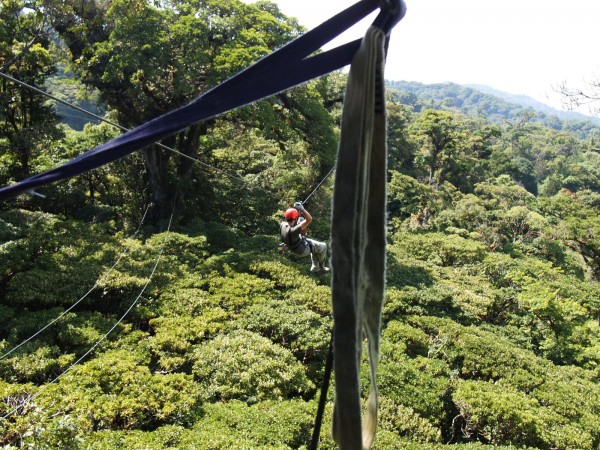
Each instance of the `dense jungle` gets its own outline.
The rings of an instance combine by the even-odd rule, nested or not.
[[[279,223],[286,208],[311,196],[305,206],[314,218],[308,236],[328,242],[340,120],[347,75],[343,70],[194,126],[99,169],[0,203],[0,447],[4,449],[307,449],[314,425],[332,330],[330,276],[311,276],[309,260],[279,253]],[[566,120],[453,84],[430,86],[389,80],[386,92],[388,117],[388,249],[380,363],[377,374],[380,403],[375,449],[509,448],[552,449],[597,449],[600,442],[600,124],[591,120]],[[236,0],[125,0],[101,1],[1,0],[0,11],[0,186],[8,185],[61,164],[121,134],[122,128],[132,128],[182,105],[304,32],[304,27],[267,0],[248,5]],[[330,431],[335,373],[327,397],[319,448],[335,449]],[[64,101],[59,102],[3,75],[12,77]],[[363,390],[370,387],[365,353]],[[68,107],[68,102],[105,120]]]

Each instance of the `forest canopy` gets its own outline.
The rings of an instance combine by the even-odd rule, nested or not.
[[[180,132],[163,142],[176,153],[155,145],[83,175],[43,188],[42,197],[27,194],[0,204],[0,430],[2,448],[137,449],[307,448],[311,438],[332,330],[330,277],[312,277],[306,261],[278,253],[278,224],[285,208],[314,192],[306,206],[314,217],[309,236],[329,240],[333,178],[346,73],[337,72]],[[496,448],[591,449],[600,447],[600,159],[597,123],[566,121],[510,105],[458,86],[428,87],[388,81],[387,279],[379,370],[380,420],[374,448],[438,449],[452,443],[464,449]],[[73,2],[0,1],[0,71],[129,129],[181,105],[302,33],[303,27],[266,0],[251,5],[235,0]],[[0,83],[0,186],[57,166],[121,133],[107,122],[77,117],[66,107],[3,77]],[[321,448],[335,448],[327,425],[321,429]],[[327,397],[324,424],[331,420],[332,388]]]

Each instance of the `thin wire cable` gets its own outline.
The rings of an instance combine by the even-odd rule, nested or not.
[[[84,114],[111,125],[125,132],[130,131],[129,129],[98,115],[72,104],[36,87],[15,78],[5,73],[0,72],[0,76],[49,98]],[[242,182],[248,190],[260,190],[266,193],[271,193],[273,192],[258,186],[249,184],[247,180],[239,176],[234,175],[215,166],[204,162],[192,156],[183,153],[175,149],[158,142],[154,143],[162,148],[214,171],[222,174],[232,179]],[[305,201],[313,195],[311,193]],[[31,194],[36,194],[34,190]],[[315,190],[320,186],[321,182]]]
[[[69,372],[80,362],[97,348],[124,319],[135,306],[143,294],[150,283],[158,266],[164,250],[164,244],[166,241],[167,237],[166,235],[153,268],[145,284],[140,292],[122,316],[118,320],[94,345],[59,375],[39,389],[36,393],[31,395],[26,402],[14,408],[1,417],[4,420],[16,412],[19,408],[23,408],[37,398],[53,384]],[[167,236],[170,231],[175,209],[175,200],[167,229]]]
[[[0,360],[4,359],[22,346],[36,337],[63,317],[73,309],[81,302],[103,282],[112,272],[121,260],[129,251],[130,247],[128,247],[118,258],[109,270],[99,279],[96,282],[83,296],[67,309],[54,319],[38,331],[7,352],[0,356]],[[141,228],[144,222],[150,207],[150,202],[147,206],[139,225],[132,237],[135,237]]]
[[[302,204],[306,203],[319,188],[323,183],[331,174],[335,170],[336,164],[334,164],[334,165],[330,171],[328,173],[319,183],[308,196],[302,203]]]
[[[62,104],[70,107],[89,116],[97,119],[118,128],[123,131],[129,131],[128,129],[118,124],[79,107],[57,97],[51,94],[15,78],[5,73],[0,72],[0,76],[4,78],[36,92],[58,102]]]
[[[130,131],[129,129],[107,119],[77,106],[59,98],[34,86],[30,85],[7,74],[0,71],[0,77],[4,78],[36,92],[51,99],[85,114],[98,120],[111,125],[125,132]],[[246,180],[238,176],[229,173],[207,163],[205,163],[196,158],[192,157],[156,141],[156,145],[190,160],[221,173],[233,179],[236,179],[246,184]]]

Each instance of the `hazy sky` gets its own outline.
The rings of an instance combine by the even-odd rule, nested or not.
[[[405,0],[408,8],[407,16],[393,29],[386,69],[386,79],[432,83],[449,81],[461,84],[482,84],[515,94],[523,94],[560,108],[560,98],[553,88],[565,81],[571,86],[580,85],[596,77],[600,79],[600,0],[501,0]],[[273,0],[287,16],[297,17],[300,23],[311,29],[352,4],[356,0]],[[336,45],[362,35],[375,13],[336,43]],[[254,0],[243,0],[250,4]]]

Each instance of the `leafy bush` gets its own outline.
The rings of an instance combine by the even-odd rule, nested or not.
[[[135,450],[160,449],[183,448],[178,446],[189,433],[188,429],[179,425],[166,425],[151,431],[133,430],[123,431],[119,430],[115,431],[105,431],[107,430],[94,431],[81,436],[82,443],[81,448],[88,450],[103,450],[107,449],[120,450]]]
[[[27,344],[9,356],[0,361],[0,374],[5,380],[9,380],[13,382],[34,382],[41,383],[48,380],[64,370],[76,357],[72,354],[63,354],[58,347],[41,344]]]
[[[387,345],[382,345],[380,362],[377,377],[377,384],[381,395],[388,398],[396,404],[412,409],[417,414],[435,426],[439,426],[445,410],[445,396],[450,387],[450,368],[445,362],[418,356],[414,358],[409,358],[396,352],[389,352]]]
[[[531,389],[535,384],[537,379],[548,371],[552,364],[542,358],[536,357],[534,353],[519,347],[507,339],[496,334],[473,327],[462,326],[448,319],[429,317],[413,317],[409,317],[409,323],[422,328],[430,337],[429,357],[439,358],[447,362],[452,370],[463,378],[496,381],[502,379],[507,379],[524,372],[528,374],[527,380],[530,385],[518,385],[523,389]],[[500,366],[499,360],[504,361]],[[521,381],[526,380],[521,377]]]
[[[384,430],[392,432],[396,435],[417,442],[425,443],[430,442],[440,442],[440,431],[427,420],[422,417],[412,408],[406,407],[391,400],[385,397],[380,397],[379,402],[380,408],[378,416],[380,429],[377,433],[377,448],[381,446],[380,430]]]
[[[116,320],[114,317],[107,317],[97,312],[84,312],[74,313],[70,312],[63,316],[55,325],[57,329],[56,340],[59,346],[70,351],[76,351],[81,352],[86,350],[103,337],[114,324]],[[123,325],[116,327],[116,332],[123,330]]]
[[[250,271],[260,277],[275,281],[275,288],[283,290],[298,287],[298,280],[301,274],[297,267],[293,266],[285,261],[256,261],[250,265]]]
[[[265,299],[280,295],[274,289],[274,282],[249,274],[236,272],[231,269],[227,268],[225,276],[209,276],[206,288],[210,295],[210,299],[211,303],[219,306],[225,310],[234,313],[238,313],[244,308],[256,301],[260,298]]]
[[[190,363],[192,349],[194,345],[213,336],[225,327],[224,323],[230,316],[220,308],[210,308],[198,315],[192,316],[188,315],[169,317],[163,316],[151,319],[149,323],[152,334],[148,341],[149,348],[158,359],[160,369],[168,372],[180,369],[181,367]]]
[[[58,410],[77,418],[79,427],[86,429],[151,429],[164,424],[173,424],[188,425],[193,422],[199,412],[200,402],[200,394],[190,375],[180,374],[152,374],[148,367],[148,361],[145,356],[119,349],[107,352],[82,365],[76,367],[60,379],[58,384],[52,385],[38,399],[38,404],[50,416]],[[58,396],[63,400],[59,406],[52,400]]]
[[[403,344],[404,352],[409,356],[414,357],[418,355],[427,356],[429,345],[429,336],[421,330],[408,324],[403,323],[399,321],[395,320],[387,323],[387,325],[382,334],[382,340],[387,343]]]
[[[251,403],[270,399],[281,400],[309,393],[315,388],[304,372],[304,368],[293,356],[290,351],[274,344],[266,338],[248,331],[238,330],[226,335],[221,334],[212,340],[199,345],[194,354],[193,373],[201,388],[203,398],[207,401],[212,401],[238,399]]]
[[[244,312],[231,326],[255,332],[268,338],[274,343],[290,350],[297,360],[311,369],[313,380],[315,375],[321,373],[326,359],[331,333],[331,320],[323,318],[302,305],[297,305],[284,300],[269,300],[256,303],[244,310]]]
[[[397,217],[405,219],[419,212],[426,202],[428,197],[432,196],[432,188],[424,184],[420,183],[412,177],[400,173],[396,171],[391,171],[391,179],[388,185],[388,210],[393,217]]]
[[[244,402],[234,400],[229,402],[206,405],[203,417],[189,434],[186,440],[182,440],[180,448],[215,449],[239,449],[243,448],[262,449],[296,449],[305,447],[309,441],[316,411],[316,404],[297,399],[284,401],[267,400],[253,405],[248,405]]]
[[[416,260],[403,254],[398,255],[398,247],[392,247],[389,251],[387,257],[386,280],[388,286],[399,288],[406,286],[411,286],[417,288],[425,286],[430,287],[434,282],[434,278],[432,274],[432,269],[430,265],[422,261]]]
[[[311,310],[320,315],[330,315],[332,310],[331,289],[329,286],[319,285],[315,286],[309,281],[302,280],[299,284],[299,288],[287,293],[287,297],[289,302],[306,305]]]
[[[103,270],[103,264],[108,264],[111,254],[102,250],[103,245],[112,246],[111,239],[105,236],[100,227],[71,221],[62,221],[56,218],[46,220],[42,219],[34,225],[26,240],[3,246],[0,252],[0,263],[3,258],[10,259],[11,275],[5,293],[7,301],[14,305],[35,306],[42,304],[50,306],[70,304],[79,298],[92,286]]]
[[[540,448],[570,448],[587,449],[596,448],[598,441],[597,431],[587,430],[583,427],[567,421],[556,412],[542,406],[539,402],[523,393],[509,387],[480,381],[466,381],[459,384],[453,395],[453,399],[459,409],[461,416],[465,421],[465,430],[472,439],[481,439],[492,444],[499,442],[511,442],[518,445]]]
[[[426,261],[441,266],[449,266],[471,264],[480,262],[484,258],[486,251],[485,246],[479,242],[456,235],[448,235],[435,233],[419,234],[415,234],[404,232],[398,232],[391,237],[393,242],[391,250],[393,254],[395,247],[400,254],[409,255],[415,258]]]
[[[395,289],[391,288],[387,290],[383,311],[384,317],[388,319],[400,318],[405,315],[422,315],[424,314],[437,315],[445,317],[459,317],[462,313],[456,302],[454,297],[455,293],[452,289],[440,284],[436,284],[430,287],[424,287],[420,288],[407,287],[403,289]]]

